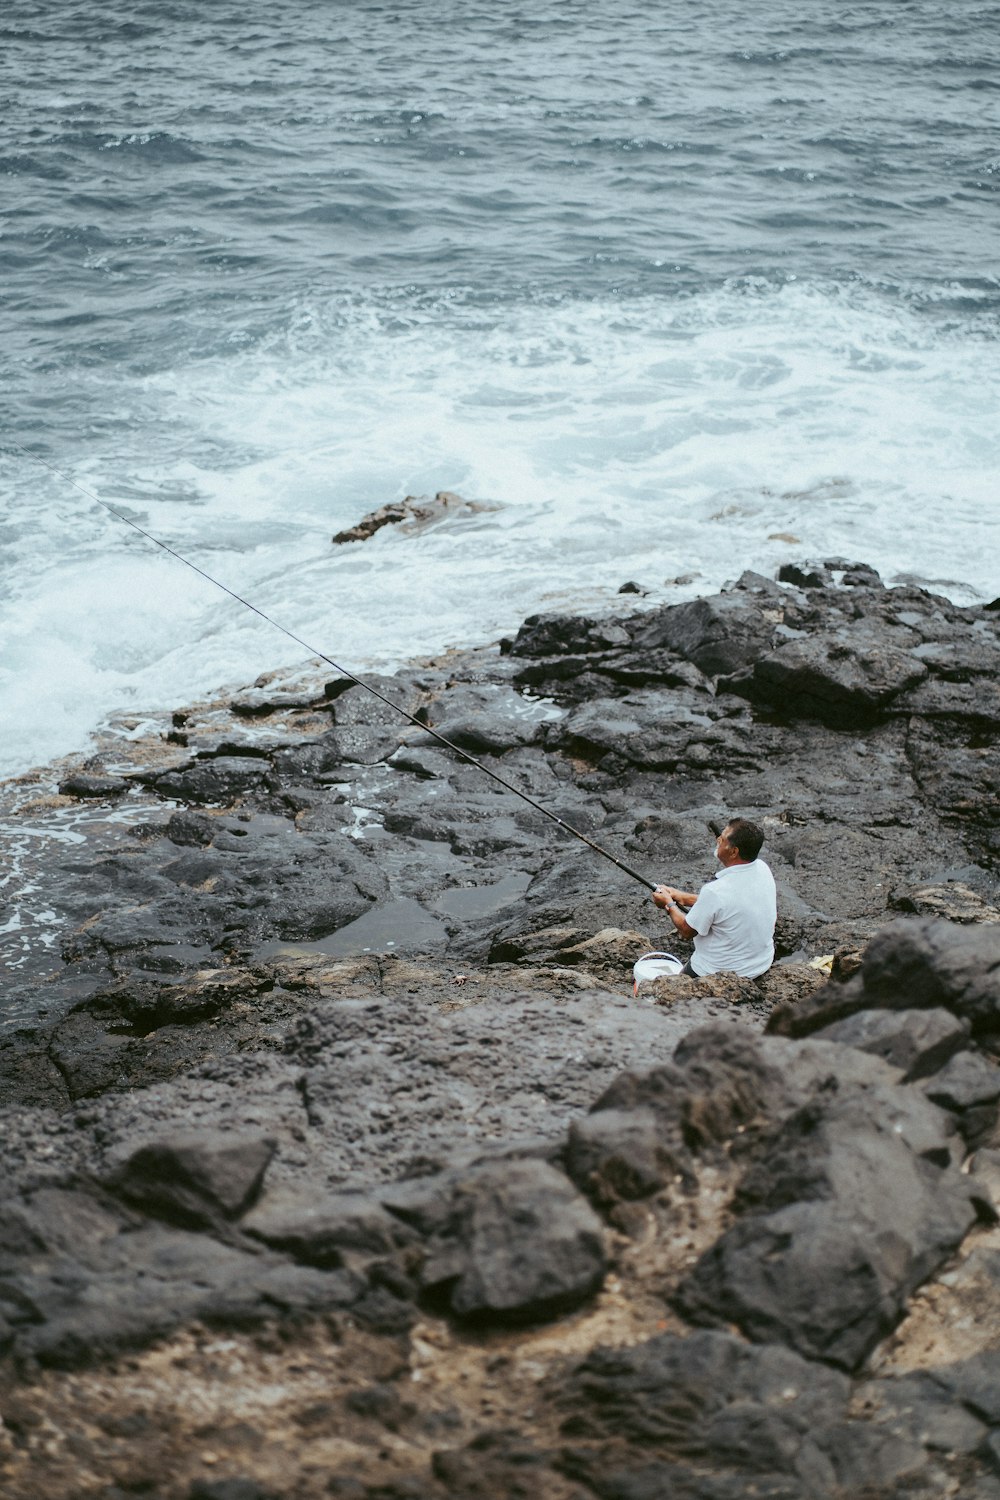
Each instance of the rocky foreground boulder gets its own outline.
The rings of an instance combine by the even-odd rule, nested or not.
[[[113,804],[115,823],[33,874],[61,925],[61,953],[13,982],[0,1062],[4,1098],[0,1254],[0,1468],[5,1494],[219,1500],[508,1496],[807,1500],[957,1496],[1000,1500],[1000,1069],[1000,926],[995,879],[997,755],[992,727],[1000,620],[831,560],[775,582],[749,575],[723,596],[612,619],[533,618],[504,649],[435,662],[379,684],[460,748],[450,752],[352,685],[273,677],[227,703],[176,711],[158,741],[111,741],[51,797],[41,774],[7,788],[11,820]],[[665,935],[640,888],[469,764],[464,750],[651,876],[690,886],[707,878],[713,831],[735,811],[762,819],[780,892],[779,962],[765,979],[660,980],[632,997],[629,962]]]

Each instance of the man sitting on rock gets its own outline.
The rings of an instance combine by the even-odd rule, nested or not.
[[[662,884],[655,889],[652,899],[657,906],[667,911],[678,934],[694,941],[694,953],[681,972],[698,978],[724,971],[755,979],[770,969],[774,956],[773,936],[776,919],[776,891],[771,869],[758,856],[765,835],[758,825],[741,817],[730,820],[716,841],[715,856],[723,867],[696,895]]]

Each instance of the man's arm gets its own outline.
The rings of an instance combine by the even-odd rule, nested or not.
[[[666,885],[658,885],[655,890],[652,898],[658,906],[665,908],[668,904],[668,900],[672,900],[683,906],[688,907],[692,906],[698,898],[697,894],[682,891],[677,888]]]
[[[692,940],[698,935],[697,931],[687,923],[679,902],[680,898],[693,905],[697,898],[689,893],[678,892],[673,888],[659,885],[653,892],[652,899],[657,906],[666,911],[676,930],[682,937]]]

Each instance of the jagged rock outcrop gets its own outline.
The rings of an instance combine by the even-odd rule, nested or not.
[[[848,1500],[870,1487],[885,1497],[996,1499],[1000,1421],[990,1326],[1000,1311],[1000,1108],[995,703],[1000,617],[913,589],[885,589],[872,570],[833,559],[786,570],[778,583],[749,573],[720,597],[607,618],[536,616],[500,654],[481,651],[375,681],[418,722],[408,724],[349,681],[265,680],[219,707],[181,710],[133,763],[61,776],[64,798],[113,797],[119,834],[108,848],[72,847],[39,874],[62,950],[10,987],[21,1020],[0,1041],[5,1137],[0,1264],[0,1472],[14,1499],[156,1492],[163,1500],[421,1496],[683,1497]],[[472,754],[633,867],[690,888],[709,876],[713,832],[735,811],[763,819],[780,898],[779,965],[761,979],[662,980],[632,998],[629,961],[666,935],[645,891],[467,761]]]

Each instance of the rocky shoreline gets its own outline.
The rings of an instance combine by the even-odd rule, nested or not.
[[[0,1052],[5,1216],[0,1232],[0,1478],[11,1497],[151,1496],[174,1500],[541,1496],[578,1500],[1000,1496],[1000,1228],[1000,912],[998,908],[1000,611],[960,607],[915,587],[887,589],[869,567],[837,559],[785,568],[777,581],[750,574],[719,596],[608,617],[532,616],[514,639],[372,680],[382,693],[632,866],[689,888],[708,878],[712,833],[734,812],[762,820],[779,889],[778,963],[764,980],[662,980],[634,1000],[630,963],[666,934],[641,887],[358,686],[311,669],[269,675],[226,702],[178,708],[163,724],[110,734],[87,762],[4,787],[5,827],[79,816],[78,833],[31,874],[57,947],[12,968]]]

